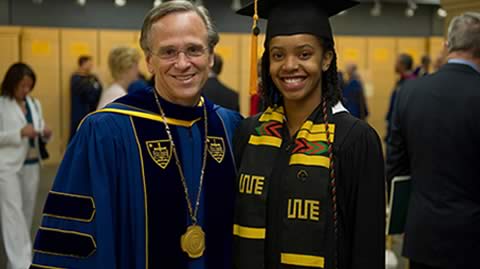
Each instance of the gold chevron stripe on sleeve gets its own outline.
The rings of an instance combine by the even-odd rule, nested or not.
[[[325,264],[325,261],[324,257],[319,256],[307,255],[288,253],[281,253],[281,262],[282,264],[299,266],[309,267],[320,268],[324,268]]]
[[[265,239],[266,232],[266,228],[257,228],[241,226],[237,224],[234,224],[233,229],[233,234],[239,237],[250,239]]]
[[[324,156],[313,155],[297,154],[293,154],[290,159],[290,165],[298,165],[315,166],[319,166],[327,168],[331,167],[330,166],[330,161],[328,157]]]
[[[271,146],[279,148],[280,147],[282,143],[282,139],[277,137],[269,136],[259,136],[251,135],[249,140],[249,144],[254,145],[262,145]]]

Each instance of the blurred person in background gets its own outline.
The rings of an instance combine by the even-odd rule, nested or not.
[[[71,107],[70,136],[69,140],[71,140],[75,133],[81,120],[89,113],[94,111],[97,107],[103,86],[97,76],[92,73],[93,63],[91,56],[79,56],[78,63],[78,69],[71,77],[70,83],[71,91]]]
[[[368,115],[368,110],[364,90],[363,84],[360,77],[358,73],[358,66],[354,63],[348,63],[345,70],[346,74],[346,81],[343,86],[342,91],[345,106],[352,116],[356,117],[364,121]]]
[[[53,133],[46,125],[43,118],[40,102],[30,95],[36,83],[36,76],[32,68],[23,63],[14,63],[8,70],[1,84],[0,109],[0,210],[1,228],[7,259],[7,269],[24,269],[29,267],[31,259],[32,244],[30,234],[40,176],[40,140],[47,141]]]
[[[108,64],[111,75],[115,81],[108,88],[103,90],[100,99],[97,109],[103,108],[104,106],[118,98],[125,95],[130,84],[138,78],[139,73],[138,66],[140,58],[140,54],[136,49],[128,47],[117,47],[110,51],[108,59]]]
[[[399,91],[404,83],[409,80],[416,78],[415,74],[412,72],[413,64],[413,58],[408,54],[403,53],[399,55],[395,64],[395,72],[399,75],[399,79],[396,83],[391,95],[390,99],[389,108],[387,112],[386,118],[387,128],[386,132],[385,141],[387,142],[390,136],[391,122],[392,114],[396,96]]]
[[[218,77],[222,71],[223,65],[223,61],[221,56],[217,54],[214,54],[214,64],[210,71],[209,76],[205,84],[203,91],[204,95],[214,103],[224,107],[235,111],[239,111],[239,96],[237,92],[227,86],[218,79]]]
[[[430,58],[428,55],[424,55],[421,59],[421,65],[417,67],[413,73],[416,77],[421,77],[429,74],[430,72],[431,59]]]

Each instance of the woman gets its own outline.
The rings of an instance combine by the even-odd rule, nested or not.
[[[109,68],[114,81],[111,86],[102,92],[97,109],[101,109],[106,105],[116,99],[125,95],[130,84],[138,78],[138,65],[140,58],[140,54],[136,49],[128,47],[118,47],[111,50],[108,59]]]
[[[37,100],[29,96],[35,85],[36,77],[32,69],[24,63],[14,63],[8,70],[1,85],[0,110],[0,214],[2,234],[7,257],[7,268],[28,268],[31,261],[31,253],[32,245],[30,237],[30,232],[39,180],[39,168],[40,160],[39,139],[48,140],[52,134],[51,130],[45,125],[40,104]]]
[[[384,268],[385,242],[385,187],[382,151],[378,136],[368,124],[351,116],[341,104],[341,94],[337,81],[336,53],[328,17],[355,4],[347,0],[324,1],[292,1],[258,2],[258,15],[268,19],[265,48],[262,60],[262,80],[264,87],[263,95],[268,107],[264,113],[244,121],[238,130],[235,140],[235,155],[239,170],[234,230],[234,268],[310,268],[375,269]],[[256,9],[251,5],[238,12],[250,16]]]

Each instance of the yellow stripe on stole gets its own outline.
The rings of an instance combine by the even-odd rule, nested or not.
[[[327,137],[326,133],[310,133],[309,131],[305,130],[300,130],[297,135],[295,139],[299,139],[303,138],[308,141],[314,142],[318,141],[322,141],[327,142]],[[330,133],[329,139],[330,137],[330,142],[333,143],[334,141],[334,134],[332,133]]]
[[[291,156],[289,164],[292,165],[298,165],[315,166],[319,166],[327,168],[331,167],[330,166],[330,161],[328,157],[324,156],[312,155],[308,155],[302,154],[296,153],[298,154],[294,154]]]
[[[266,232],[266,228],[255,228],[251,227],[241,226],[237,224],[234,224],[233,229],[233,234],[239,237],[250,239],[265,239]]]
[[[300,130],[308,130],[312,133],[322,133],[326,132],[325,124],[314,124],[311,120],[307,121],[301,126]],[[329,132],[332,132],[332,134],[335,130],[335,124],[329,124]]]
[[[281,263],[283,264],[299,266],[310,267],[320,268],[324,268],[325,261],[324,257],[319,256],[305,255],[299,254],[285,253],[281,253]]]
[[[280,148],[282,143],[282,139],[277,137],[269,136],[259,136],[251,135],[249,140],[249,144],[254,145],[262,145],[271,146],[275,147]]]
[[[284,107],[272,108],[270,107],[260,116],[259,121],[261,122],[276,121],[282,123],[284,119],[283,108]]]

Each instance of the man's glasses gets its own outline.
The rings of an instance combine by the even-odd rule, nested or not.
[[[159,49],[157,53],[152,52],[152,55],[154,55],[158,57],[163,60],[169,61],[173,61],[178,59],[179,54],[182,53],[188,58],[191,59],[201,57],[205,55],[208,48],[206,48],[200,45],[191,45],[183,49],[179,49],[175,47],[164,47]]]

